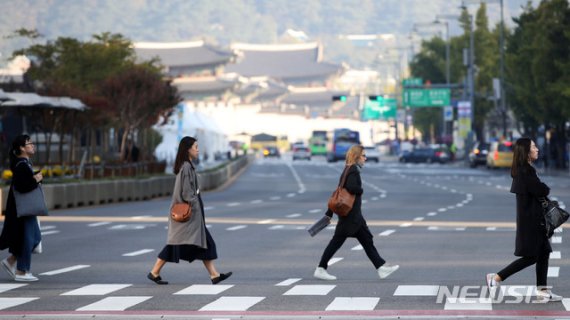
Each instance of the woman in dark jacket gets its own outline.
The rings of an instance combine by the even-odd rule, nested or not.
[[[487,274],[486,279],[489,289],[495,289],[500,286],[500,282],[531,265],[536,264],[536,274],[537,298],[544,301],[561,301],[562,297],[551,292],[547,286],[547,277],[549,256],[552,251],[546,232],[544,215],[540,199],[547,197],[550,191],[549,187],[540,180],[532,163],[538,159],[538,149],[533,141],[528,138],[521,138],[516,141],[514,148],[513,162],[511,167],[512,185],[510,191],[516,194],[516,207],[517,211],[515,256],[521,257],[497,273]]]
[[[41,242],[41,234],[36,216],[29,216],[18,218],[17,213],[13,189],[21,193],[26,193],[36,189],[43,178],[41,173],[34,174],[31,163],[29,159],[35,152],[35,147],[28,135],[20,135],[14,139],[10,153],[10,162],[11,170],[13,174],[11,186],[8,196],[5,218],[3,228],[0,237],[0,250],[9,249],[11,256],[1,261],[2,266],[14,280],[23,282],[28,281],[36,281],[39,279],[30,273],[31,265],[31,255],[33,250]]]
[[[367,255],[377,270],[378,274],[381,279],[385,278],[398,269],[398,265],[388,265],[385,260],[381,258],[376,249],[373,242],[373,236],[368,227],[361,211],[361,199],[363,192],[360,170],[366,159],[363,146],[355,145],[350,148],[346,156],[346,165],[344,169],[343,176],[346,171],[346,178],[344,187],[347,191],[355,196],[355,201],[351,210],[347,216],[339,217],[334,236],[329,243],[322,256],[319,264],[314,273],[314,277],[324,280],[336,280],[335,276],[331,275],[327,272],[328,262],[340,248],[348,237],[353,237],[357,239],[364,249]],[[330,220],[332,217],[333,213],[329,208],[326,213]]]

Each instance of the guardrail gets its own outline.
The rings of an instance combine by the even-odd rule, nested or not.
[[[43,185],[45,200],[49,210],[130,201],[138,201],[171,195],[175,180],[175,175],[153,177],[145,179],[126,179],[91,181],[76,183],[49,184]],[[241,157],[220,167],[198,172],[200,189],[204,191],[215,189],[221,186],[248,164],[255,159],[253,155]],[[9,186],[0,188],[0,197],[2,201],[2,212],[5,212]]]

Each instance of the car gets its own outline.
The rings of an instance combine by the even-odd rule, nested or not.
[[[407,151],[402,153],[399,158],[399,161],[404,163],[408,162],[412,162],[416,163],[423,162],[431,163],[434,162],[445,163],[449,160],[449,156],[445,152],[437,151],[433,148],[418,148],[411,151]]]
[[[486,165],[487,161],[487,156],[489,152],[490,143],[478,142],[476,142],[474,146],[468,155],[470,167],[474,168],[478,166],[479,165]]]
[[[276,147],[270,146],[263,148],[263,154],[265,158],[272,157],[280,158],[281,156],[278,148]]]
[[[300,146],[298,147],[293,148],[292,159],[295,160],[305,159],[310,161],[311,159],[311,152],[309,148],[304,146]]]
[[[486,166],[491,169],[500,168],[510,168],[512,164],[513,158],[513,143],[510,141],[504,141],[500,142],[495,142],[491,143],[487,157]]]
[[[378,163],[380,159],[380,154],[376,147],[370,146],[364,146],[364,150],[366,155],[366,161],[373,161],[376,163]]]

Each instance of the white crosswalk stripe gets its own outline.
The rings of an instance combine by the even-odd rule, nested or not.
[[[368,310],[374,310],[380,299],[381,298],[365,297],[337,297],[326,307],[325,311],[345,311]]]
[[[301,296],[308,295],[326,295],[336,287],[335,285],[297,285],[292,288],[283,294],[284,295],[303,295]]]
[[[101,300],[83,307],[76,309],[76,311],[123,311],[133,306],[141,303],[153,297],[150,296],[121,296],[119,297],[107,297]]]
[[[104,295],[126,288],[131,286],[131,284],[92,284],[60,294],[65,296],[70,295],[76,296],[81,295]]]
[[[34,297],[31,297],[27,298],[0,298],[0,310],[2,310],[20,305],[39,299],[40,298]]]
[[[199,311],[245,311],[256,304],[265,299],[265,297],[252,297],[246,296],[244,297],[222,297],[202,307]]]
[[[178,295],[216,295],[221,293],[233,287],[233,285],[192,285],[173,294]]]

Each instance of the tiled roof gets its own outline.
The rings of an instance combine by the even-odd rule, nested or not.
[[[193,42],[159,43],[145,42],[134,43],[134,48],[137,55],[140,59],[147,60],[158,57],[163,65],[170,67],[195,66],[200,66],[219,65],[227,63],[231,60],[234,55],[232,51],[220,49],[204,43],[204,41],[195,41]]]
[[[230,64],[225,67],[225,72],[234,72],[246,77],[263,76],[267,76],[287,83],[319,80],[323,81],[330,76],[339,72],[342,70],[342,66],[322,61],[321,48],[319,44],[315,43],[308,44],[274,45],[262,45],[234,44],[230,47],[238,54],[238,61],[234,64]]]
[[[237,78],[230,79],[215,77],[194,77],[190,78],[179,78],[174,80],[172,84],[178,88],[178,91],[185,93],[195,93],[218,92],[233,89],[238,83]]]

